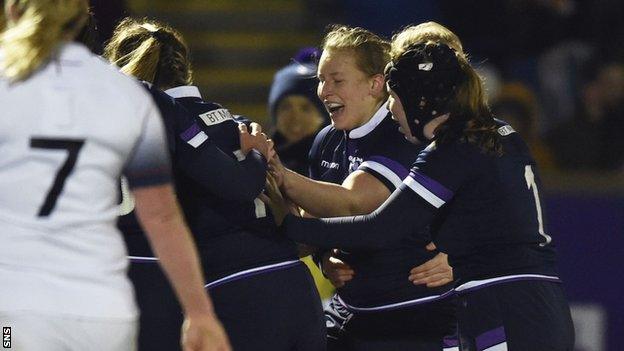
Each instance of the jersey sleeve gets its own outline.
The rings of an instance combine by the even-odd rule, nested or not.
[[[143,120],[142,129],[138,139],[126,165],[124,173],[127,177],[130,188],[134,188],[164,184],[171,182],[171,173],[169,153],[167,149],[165,132],[160,114],[153,103],[150,102]]]
[[[234,201],[253,201],[264,188],[267,168],[267,161],[261,153],[253,149],[245,156],[235,158],[220,149],[207,134],[203,128],[207,128],[204,124],[193,118],[188,119],[193,115],[185,114],[184,118],[179,118],[178,124],[185,120],[185,128],[177,136],[182,145],[177,148],[175,156],[175,167],[183,172],[203,187],[221,198]],[[245,121],[239,119],[239,124]]]
[[[323,249],[327,249],[337,247],[353,249],[381,249],[398,243],[409,235],[411,240],[419,240],[423,247],[430,241],[427,231],[422,230],[433,221],[436,211],[418,195],[408,189],[406,185],[401,185],[378,209],[369,214],[365,215],[329,218],[304,218],[287,215],[281,228],[284,233],[295,242],[313,245]],[[422,233],[421,237],[414,237],[414,233]]]
[[[408,176],[403,182],[410,189],[422,198],[430,205],[436,208],[440,208],[454,197],[455,193],[464,182],[470,177],[476,161],[466,149],[472,148],[471,145],[454,143],[436,147],[435,143],[433,143],[421,152],[411,169]]]
[[[375,155],[368,158],[359,165],[358,169],[366,172],[374,176],[380,181],[392,192],[402,184],[402,180],[410,173],[407,167],[394,159],[387,156]]]

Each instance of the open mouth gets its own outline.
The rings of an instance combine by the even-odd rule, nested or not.
[[[325,103],[326,110],[330,113],[330,115],[334,114],[338,112],[345,107],[343,106],[345,105],[338,103]]]

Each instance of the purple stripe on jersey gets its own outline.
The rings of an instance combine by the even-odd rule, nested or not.
[[[490,330],[476,337],[476,343],[477,351],[481,351],[496,345],[506,342],[506,337],[505,332],[503,326]]]
[[[238,275],[235,274],[231,277],[227,279],[220,281],[214,281],[205,285],[204,288],[211,289],[227,283],[228,283],[242,279],[257,275],[294,267],[300,264],[304,264],[300,261],[292,263],[275,267],[271,267],[269,268],[260,270]]]
[[[190,127],[180,134],[180,137],[186,142],[187,142],[197,135],[197,134],[201,132],[201,130],[197,123],[193,123]]]
[[[457,347],[459,346],[459,342],[458,337],[454,335],[455,336],[445,336],[443,339],[443,346],[444,348]]]
[[[373,156],[367,159],[368,160],[372,161],[383,165],[389,169],[394,173],[402,180],[407,177],[409,173],[408,169],[398,162],[392,159],[386,157],[380,156]]]
[[[454,194],[451,190],[448,189],[438,182],[417,171],[413,171],[408,174],[412,178],[421,185],[439,198],[446,202],[450,201],[453,198]]]

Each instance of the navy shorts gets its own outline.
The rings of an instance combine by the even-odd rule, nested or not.
[[[209,292],[214,304],[217,315],[224,326],[230,339],[233,349],[237,351],[321,351],[326,350],[325,328],[321,301],[308,268],[302,263],[293,267],[259,274],[230,282],[211,288]]]
[[[138,351],[172,351],[181,350],[180,343],[181,326],[183,321],[183,314],[176,297],[158,262],[131,262],[128,275],[134,286],[137,303],[140,311],[138,345]]]
[[[387,311],[365,312],[354,313],[348,309],[334,296],[325,312],[327,330],[328,350],[333,351],[389,351],[402,350],[425,351],[443,351],[443,337],[455,334],[455,305],[452,298],[416,306]]]
[[[542,280],[524,280],[493,285],[459,294],[457,316],[458,320],[459,336],[462,351],[572,351],[574,344],[574,330],[569,307],[561,284]]]

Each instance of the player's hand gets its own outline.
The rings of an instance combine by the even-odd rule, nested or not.
[[[444,253],[440,252],[435,257],[421,265],[412,269],[408,278],[413,284],[417,285],[426,284],[426,286],[430,288],[442,286],[453,281],[453,272],[452,268],[448,263],[448,256]],[[426,248],[430,251],[436,250],[435,244],[429,243]]]
[[[352,280],[355,272],[351,267],[335,256],[337,256],[337,250],[333,248],[333,250],[323,255],[322,261],[321,265],[323,273],[328,279],[334,287],[339,288],[344,286],[346,282]]]
[[[286,174],[286,169],[282,163],[278,155],[275,153],[272,158],[268,165],[269,172],[274,178],[278,187],[282,187],[283,185]]]
[[[202,315],[194,317],[186,317],[182,326],[182,330],[181,343],[183,351],[231,351],[232,349],[226,334],[220,322],[213,315]]]
[[[268,139],[265,133],[262,132],[262,127],[257,123],[253,122],[250,124],[251,132],[250,132],[245,124],[241,123],[238,124],[239,132],[239,138],[241,150],[245,155],[252,149],[259,151],[269,162],[273,152],[273,142]]]
[[[268,172],[267,176],[265,188],[265,193],[261,194],[259,197],[263,202],[269,206],[273,215],[275,221],[278,226],[282,224],[283,221],[287,214],[291,213],[291,207],[288,202],[282,194],[278,186],[274,177]]]

